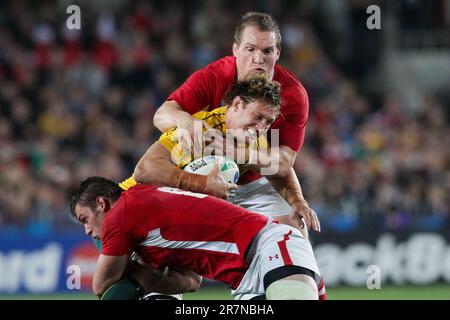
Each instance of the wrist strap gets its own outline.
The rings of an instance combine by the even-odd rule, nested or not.
[[[173,172],[170,178],[170,182],[171,186],[175,187],[180,189],[187,190],[194,192],[205,193],[207,184],[207,176],[189,173],[182,170],[177,167]]]

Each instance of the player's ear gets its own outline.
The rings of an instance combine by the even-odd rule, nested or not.
[[[232,107],[234,111],[237,111],[240,106],[241,105],[243,101],[242,100],[239,96],[236,96],[233,100],[231,104],[231,108]]]
[[[101,211],[106,213],[110,209],[110,205],[109,201],[105,198],[101,196],[98,196],[96,199],[96,204],[101,210]]]

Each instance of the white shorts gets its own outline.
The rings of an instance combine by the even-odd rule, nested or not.
[[[264,276],[270,271],[281,267],[290,265],[303,267],[312,271],[319,275],[320,273],[310,242],[304,238],[299,230],[287,225],[269,222],[267,226],[262,229],[254,239],[247,255],[247,259],[250,265],[237,289],[230,292],[236,300],[247,300],[259,295],[265,294],[264,282]]]
[[[272,186],[268,180],[264,177],[244,185],[239,185],[237,189],[236,194],[230,201],[231,202],[249,210],[270,217],[281,216],[289,214],[291,210],[291,206],[286,201]]]

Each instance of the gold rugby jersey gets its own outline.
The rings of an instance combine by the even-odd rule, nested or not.
[[[195,159],[193,153],[185,154],[183,150],[179,145],[177,128],[171,128],[160,136],[159,141],[171,154],[172,160],[178,167],[182,168]],[[226,113],[229,106],[223,106],[210,111],[201,111],[194,114],[192,116],[197,119],[206,122],[210,127],[218,130],[225,136],[227,131],[226,122]],[[132,176],[118,184],[122,189],[127,190],[138,183],[136,181],[133,176]],[[260,136],[256,142],[256,146],[253,146],[255,148],[262,148],[267,149],[269,145],[265,136]],[[240,175],[241,175],[248,170],[245,165],[239,165]],[[206,130],[203,126],[202,130],[205,132]],[[247,146],[249,148],[253,147],[252,146]]]

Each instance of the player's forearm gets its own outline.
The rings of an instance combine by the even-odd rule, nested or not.
[[[136,167],[133,176],[138,183],[144,183],[162,186],[166,186],[201,193],[207,193],[207,183],[208,177],[201,175],[189,173],[182,170],[171,163],[164,159],[153,159],[149,160],[145,160]]]
[[[266,150],[258,150],[257,156],[256,167],[258,172],[264,176],[269,177],[267,176],[278,177],[283,178],[288,176],[295,160],[296,152],[289,148],[284,146],[279,147],[272,147]]]
[[[171,184],[171,178],[173,171],[178,168],[171,162],[171,153],[158,141],[151,145],[138,162],[133,172],[134,179],[139,183],[169,186],[176,187]]]
[[[98,260],[96,269],[93,277],[92,288],[95,295],[101,297],[104,293],[111,285],[120,280],[126,267],[129,258],[125,255],[121,256],[106,256],[101,254]]]
[[[119,280],[112,281],[112,280],[100,282],[94,278],[93,281],[92,289],[94,294],[98,297],[100,298],[104,293],[107,289],[109,287],[114,283],[118,281]]]
[[[150,147],[139,161],[135,168],[133,175],[135,180],[139,183],[144,183],[163,186],[167,186],[195,192],[210,194],[211,191],[208,185],[208,176],[189,173],[182,170],[172,163],[170,152],[158,141]]]
[[[133,175],[135,179],[138,183],[152,184],[157,185],[164,185],[169,186],[171,176],[172,172],[176,167],[171,163],[165,159],[157,158],[146,158],[140,160],[135,168]]]
[[[202,281],[202,277],[191,271],[184,271],[180,272],[171,270],[169,270],[168,274],[162,277],[160,282],[154,287],[152,291],[168,294],[173,294],[190,292],[194,292],[198,290],[200,286]]]
[[[191,116],[186,112],[185,112],[179,104],[174,101],[166,101],[156,110],[153,120],[154,125],[162,132],[166,131],[177,126],[177,124],[181,117]]]
[[[291,205],[294,203],[299,202],[306,203],[306,200],[304,198],[301,187],[294,169],[291,167],[287,176],[285,177],[277,177],[279,176],[267,177],[267,178],[277,192]]]
[[[175,294],[187,292],[192,292],[198,290],[202,280],[202,277],[191,271],[187,271],[179,272],[167,269],[168,270],[158,270],[152,269],[145,265],[134,264],[132,269],[130,272],[131,276],[143,287],[146,293],[153,292],[157,292],[165,294]]]

